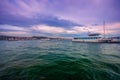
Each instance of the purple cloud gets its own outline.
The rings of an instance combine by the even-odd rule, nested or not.
[[[46,25],[52,27],[59,27],[64,28],[69,30],[70,29],[73,27],[78,26],[82,26],[90,24],[101,24],[102,21],[105,21],[110,24],[111,23],[113,23],[120,22],[120,20],[119,13],[120,15],[119,5],[120,1],[118,0],[0,0],[0,24],[2,25],[6,24],[14,26],[19,26],[27,28],[27,27],[30,28],[31,26],[38,25]],[[73,31],[67,31],[70,32],[75,32]],[[0,31],[2,31],[1,29]],[[84,25],[81,25],[82,24]]]
[[[50,15],[55,16],[61,19],[68,20],[75,22],[89,24],[87,23],[92,23],[101,22],[103,20],[107,20],[111,22],[118,21],[120,21],[119,14],[120,13],[119,6],[119,0],[105,0],[107,1],[101,0],[28,0],[30,1],[24,0],[18,0],[20,1],[12,0],[2,0],[0,4],[0,16],[3,20],[7,15],[7,18],[11,17],[10,18],[14,16],[14,17],[19,18],[17,17],[22,17],[24,21],[24,18],[33,19],[39,15],[43,14],[46,15]]]

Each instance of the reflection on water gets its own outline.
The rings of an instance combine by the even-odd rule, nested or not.
[[[1,41],[0,44],[0,80],[120,80],[120,44],[116,44],[98,43],[74,43],[70,41],[58,41],[54,40],[46,41],[32,40],[34,41]]]

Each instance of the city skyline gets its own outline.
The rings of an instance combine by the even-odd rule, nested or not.
[[[120,12],[119,7],[120,1],[118,0],[0,0],[0,35],[5,35],[24,36],[53,36],[68,37],[85,36],[88,32],[89,31],[90,32],[103,34],[103,23],[105,20],[106,24],[106,35],[112,35],[119,36],[120,34],[120,15],[119,17]]]

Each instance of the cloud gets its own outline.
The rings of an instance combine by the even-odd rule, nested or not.
[[[54,34],[58,33],[58,34],[66,32],[65,31],[65,29],[60,27],[56,27],[44,25],[35,25],[37,26],[32,26],[34,27],[30,28],[36,31],[39,31],[45,33],[53,33],[51,34],[55,33]]]
[[[32,26],[31,29],[31,30],[38,31],[44,33],[57,34],[77,34],[84,33],[88,33],[88,30],[84,30],[85,27],[77,26],[76,26],[69,28],[65,28],[52,26],[42,25],[34,25],[36,26]]]
[[[32,18],[28,18],[21,16],[16,16],[10,15],[12,16],[7,15],[6,17],[4,14],[4,17],[1,17],[0,24],[5,24],[18,26],[29,27],[33,25],[39,25],[39,24],[51,26],[61,27],[65,27],[80,26],[84,26],[82,25],[81,25],[72,21],[63,19],[58,19],[60,18],[55,16],[49,15],[37,14],[39,15],[37,15]]]
[[[65,28],[52,26],[42,25],[34,25],[36,26],[32,26],[31,29],[32,30],[41,32],[45,33],[58,34],[78,34],[83,32],[87,32],[83,29],[86,27],[76,26],[69,28]]]
[[[65,30],[66,34],[77,34],[78,32],[74,30],[70,29],[72,30],[66,30],[66,32]]]
[[[17,36],[28,36],[30,35],[26,32],[20,31],[13,31],[15,32],[11,31],[6,31],[8,32],[0,32],[0,35],[4,35]]]
[[[119,34],[120,28],[120,23],[119,25],[120,20],[119,16],[120,12],[119,7],[119,2],[118,0],[114,1],[116,0],[28,0],[0,0],[0,32],[2,32],[2,34],[10,33],[11,35],[16,33],[16,34],[20,35],[26,34],[44,34],[57,34],[64,35],[62,34],[69,35],[74,35],[87,34],[89,30],[92,33],[97,32],[103,34],[103,26],[101,25],[89,25],[87,24],[92,24],[96,23],[100,24],[103,19],[111,23],[106,24],[106,34]],[[87,25],[88,25],[88,27],[85,27],[84,24]]]
[[[12,1],[6,0],[0,0],[1,1],[0,6],[0,15],[1,21],[0,19],[0,24],[8,24],[20,26],[36,25],[42,23],[51,26],[49,25],[54,26],[56,25],[60,27],[61,26],[63,27],[68,26],[72,26],[73,24],[71,25],[71,22],[77,23],[89,24],[92,23],[101,22],[102,20],[106,20],[114,22],[115,21],[120,21],[119,14],[120,14],[119,5],[119,1],[109,0],[103,1],[105,0],[39,0],[29,0],[31,1],[23,0],[10,0]],[[46,16],[46,15],[53,16],[52,19],[48,19],[52,17],[45,17],[45,18],[41,20],[42,16]],[[74,24],[75,25],[77,26],[77,24]],[[106,12],[107,14],[107,15],[105,14]],[[57,19],[55,18],[56,16],[57,18]],[[40,14],[41,16],[39,16]]]
[[[68,34],[69,38],[71,34],[71,36],[75,35],[79,36],[84,35],[84,36],[88,34],[88,32],[94,33],[98,33],[103,34],[103,25],[88,25],[88,27],[84,26],[84,27],[79,26],[75,26],[70,28],[59,27],[53,26],[44,25],[38,24],[40,25],[34,25],[30,27],[26,28],[18,26],[6,25],[0,25],[0,34],[4,34],[7,35],[5,34],[14,35],[22,35],[20,36],[25,35],[42,35],[40,34],[48,36],[47,35],[51,36],[54,35],[59,35],[63,36],[61,35],[65,35],[67,36]],[[117,23],[107,24],[106,25],[106,35],[110,35],[108,34],[112,35],[115,34],[119,35],[120,33],[119,34],[120,30],[120,22]]]
[[[26,0],[18,0],[20,1],[12,0],[10,3],[9,0],[3,0],[5,1],[1,1],[0,6],[1,7],[0,10],[0,24],[5,24],[19,26],[24,26],[24,27],[33,25],[37,25],[39,24],[51,26],[63,27],[67,27],[76,26],[80,24],[74,22],[74,21],[64,19],[60,19],[60,17],[56,15],[55,11],[51,9],[53,8],[49,6],[53,5],[52,4],[50,1],[46,0],[39,0],[41,1],[33,0],[28,1]],[[52,13],[50,12],[48,11],[52,11]],[[46,5],[47,4],[49,5]],[[51,10],[48,10],[49,9]]]
[[[4,24],[5,25],[0,25],[0,35],[4,35],[17,36],[29,36],[30,32],[30,29],[29,28],[25,28],[20,26],[16,26]]]
[[[107,20],[112,22],[116,21],[120,21],[119,14],[120,14],[119,5],[119,1],[109,0],[103,1],[105,0],[28,0],[30,1],[24,0],[0,0],[1,1],[0,6],[0,24],[5,24],[17,26],[29,27],[35,25],[43,25],[61,27],[66,28],[70,27],[69,28],[76,26],[82,26],[82,25],[78,23],[80,23],[84,24],[99,23],[104,20]]]
[[[119,34],[120,30],[120,22],[115,22],[117,23],[106,23],[105,26],[105,33],[106,35],[111,34]],[[104,34],[104,28],[103,24],[101,25],[93,25],[91,26],[90,24],[87,28],[91,33],[95,33],[93,32],[97,33]]]
[[[21,31],[26,31],[28,30],[22,27],[15,26],[9,25],[3,24],[5,25],[0,25],[0,30],[8,30]]]
[[[40,20],[38,19],[40,22],[49,26],[53,26],[62,27],[67,27],[80,26],[84,26],[77,23],[73,22],[69,20],[61,19],[57,17],[53,16],[48,15],[50,16],[48,16],[41,16],[41,19]]]
[[[119,34],[120,36],[120,22],[116,22],[118,23],[113,23],[106,25],[107,32],[106,30],[106,32],[110,34]]]

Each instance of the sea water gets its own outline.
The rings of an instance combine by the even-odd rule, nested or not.
[[[0,80],[120,80],[120,44],[108,43],[77,43],[67,40],[50,40],[46,41],[42,40],[32,40],[30,41],[0,41]]]

